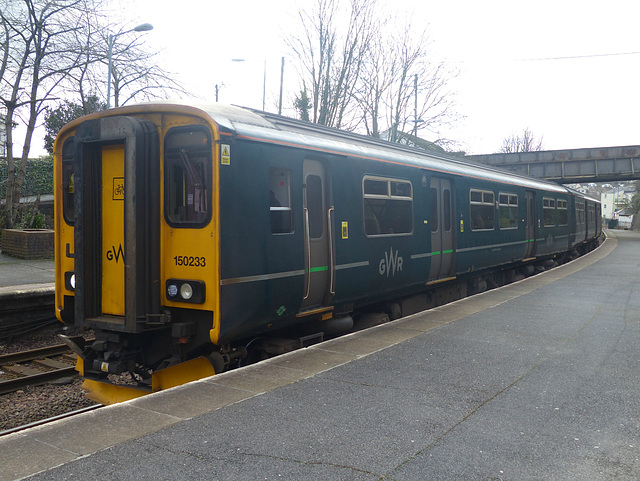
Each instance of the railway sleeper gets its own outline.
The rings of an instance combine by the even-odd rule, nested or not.
[[[1,367],[3,371],[16,375],[21,376],[28,376],[40,374],[44,371],[23,365],[16,364],[14,365],[2,365]]]

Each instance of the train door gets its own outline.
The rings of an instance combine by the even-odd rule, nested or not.
[[[303,169],[303,198],[305,257],[305,288],[302,309],[309,310],[323,305],[326,297],[331,290],[331,279],[333,270],[331,258],[331,234],[330,215],[331,209],[327,209],[328,203],[325,169],[322,163],[315,160],[305,159]]]
[[[588,201],[584,201],[584,213],[585,233],[585,240],[589,238],[590,234],[590,228],[589,209],[589,205]]]
[[[79,126],[74,137],[75,147],[74,159],[75,193],[75,250],[74,254],[76,279],[75,298],[75,316],[77,324],[100,328],[115,328],[127,332],[138,332],[146,327],[141,320],[149,316],[155,320],[160,313],[160,291],[155,287],[159,282],[159,200],[158,195],[159,173],[157,128],[149,122],[128,117],[111,117],[86,121]]]
[[[536,254],[536,216],[535,195],[535,191],[525,191],[526,209],[525,215],[526,243],[526,248],[525,259],[533,258]]]
[[[575,244],[576,234],[576,228],[575,207],[575,196],[570,194],[568,197],[568,202],[567,206],[568,208],[567,215],[567,219],[569,238],[569,250]]]
[[[595,208],[595,203],[587,201],[586,204],[586,240],[596,235],[597,229],[596,223]]]
[[[101,252],[106,253],[102,257],[101,267],[102,271],[101,288],[101,313],[116,316],[124,316],[124,299],[125,295],[124,286],[125,259],[124,250],[124,144],[101,146],[102,172],[101,176],[102,194],[102,207],[100,211],[101,219]]]
[[[448,179],[433,176],[430,181],[431,251],[431,265],[429,279],[446,278],[455,274],[455,241],[454,220],[453,189],[452,182]]]

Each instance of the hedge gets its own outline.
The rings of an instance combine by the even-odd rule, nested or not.
[[[24,197],[29,196],[53,194],[53,157],[42,157],[38,159],[29,159],[25,176],[25,180],[20,195]],[[7,172],[8,168],[6,158],[0,158],[0,199],[6,197]],[[16,168],[19,161],[19,159],[16,159]]]

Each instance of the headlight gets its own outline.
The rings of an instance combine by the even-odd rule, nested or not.
[[[76,287],[76,277],[74,272],[72,271],[68,271],[64,273],[65,283],[65,288],[70,291],[74,291]]]
[[[205,285],[203,281],[196,280],[169,279],[166,283],[167,300],[200,304],[205,301]]]
[[[193,289],[189,283],[185,283],[181,285],[180,290],[180,295],[183,300],[189,300],[192,298],[193,294]]]

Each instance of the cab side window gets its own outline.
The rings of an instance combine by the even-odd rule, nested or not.
[[[74,181],[74,170],[73,168],[74,152],[75,145],[73,136],[64,142],[62,152],[62,165],[63,187],[63,199],[62,203],[63,207],[63,216],[66,223],[70,225],[74,225],[75,219],[75,215],[74,194],[75,190]]]
[[[165,187],[165,216],[168,223],[175,227],[200,227],[205,225],[209,222],[211,215],[211,168],[212,164],[211,149],[211,138],[207,129],[200,126],[189,126],[172,128],[166,135],[164,152],[165,160],[164,165]]]

